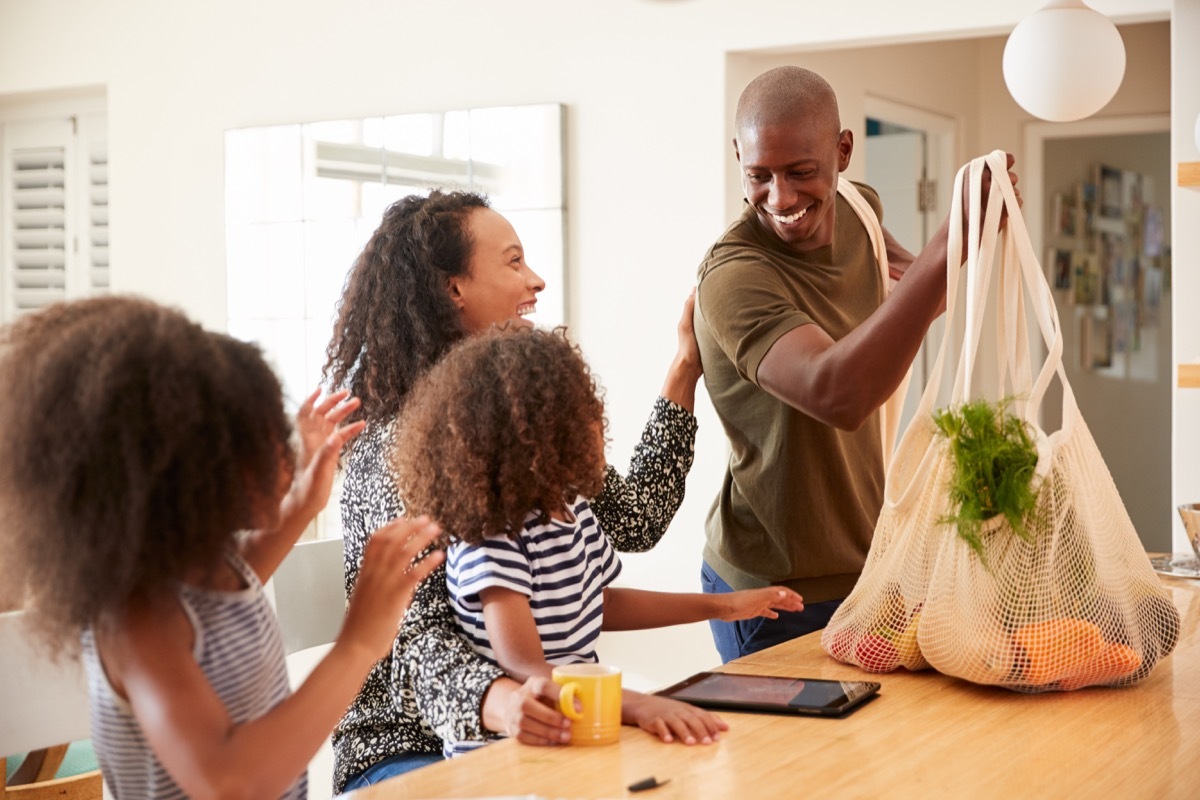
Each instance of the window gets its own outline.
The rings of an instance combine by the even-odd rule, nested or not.
[[[107,292],[110,286],[108,246],[108,174],[104,114],[97,113],[36,118],[0,110],[0,248],[0,319],[6,322],[55,302]]]
[[[520,235],[529,261],[548,284],[539,297],[535,324],[551,326],[563,322],[565,301],[565,221],[563,169],[563,106],[545,105],[465,110],[231,130],[226,133],[226,245],[228,288],[228,327],[231,335],[260,344],[281,377],[289,407],[294,408],[318,384],[338,302],[349,269],[391,203],[407,195],[426,192],[430,186],[469,188],[488,194],[494,208],[506,216]],[[333,497],[316,522],[316,537],[340,536],[336,486]]]
[[[430,186],[470,188],[488,194],[494,207],[510,220],[521,237],[530,262],[548,284],[539,298],[537,324],[553,326],[564,321],[564,219],[561,133],[563,109],[557,105],[539,105],[272,126],[226,132],[226,240],[229,332],[261,345],[274,362],[293,408],[318,384],[337,304],[350,267],[391,203],[407,195],[426,192]]]

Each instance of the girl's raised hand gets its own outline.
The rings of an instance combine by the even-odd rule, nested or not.
[[[320,386],[306,398],[297,412],[297,432],[299,436],[298,466],[302,471],[329,441],[330,437],[339,430],[339,424],[360,405],[359,398],[350,397],[350,390],[344,389],[326,396],[318,402],[322,391]],[[354,436],[352,435],[341,442],[343,444]],[[364,425],[358,422],[360,432]]]
[[[417,560],[434,542],[441,533],[441,527],[423,515],[412,520],[399,518],[377,530],[368,541],[354,591],[350,600],[343,628],[338,638],[339,645],[365,648],[373,662],[389,653],[398,628],[418,585],[444,561],[444,551],[434,550]]]
[[[291,513],[310,519],[323,508],[329,499],[339,456],[343,447],[366,427],[362,421],[342,426],[342,421],[359,406],[360,400],[349,396],[349,390],[341,390],[319,400],[321,391],[318,387],[302,404],[297,414],[297,431],[299,439],[297,472],[284,509],[284,517]]]
[[[793,590],[778,585],[764,588],[731,592],[722,596],[727,604],[720,617],[723,621],[730,621],[760,617],[775,619],[779,616],[777,611],[802,611],[804,607],[802,597]]]

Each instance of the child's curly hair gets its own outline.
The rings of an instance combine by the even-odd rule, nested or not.
[[[217,568],[236,531],[250,526],[266,498],[276,499],[289,451],[290,422],[284,410],[279,381],[256,346],[204,330],[177,311],[134,297],[112,296],[55,304],[0,331],[0,384],[9,389],[0,409],[0,508],[0,563],[5,564],[3,599],[31,607],[52,652],[75,651],[79,631],[134,599],[153,599],[183,578],[196,579]]]
[[[563,330],[499,329],[469,337],[458,344],[416,384],[399,419],[393,462],[400,491],[410,512],[429,514],[453,537],[472,544],[492,535],[519,536],[528,513],[538,511],[544,524],[578,495],[595,496],[603,486],[605,468],[604,411],[597,386],[578,348],[569,342]]]

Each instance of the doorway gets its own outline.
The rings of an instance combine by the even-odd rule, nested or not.
[[[1143,544],[1149,552],[1171,552],[1174,514],[1171,498],[1172,347],[1170,230],[1171,174],[1169,119],[1166,115],[1086,120],[1069,124],[1032,124],[1027,126],[1025,148],[1029,192],[1025,216],[1033,240],[1046,243],[1045,262],[1063,329],[1065,371],[1083,416]],[[1061,427],[1061,386],[1053,382],[1043,405],[1042,426],[1049,432]]]
[[[878,193],[884,209],[886,227],[899,243],[915,255],[920,252],[948,212],[956,165],[957,125],[953,119],[889,100],[868,95],[866,99],[865,181]],[[933,323],[914,361],[911,380],[900,422],[900,430],[906,429],[919,401],[945,330],[944,316]]]

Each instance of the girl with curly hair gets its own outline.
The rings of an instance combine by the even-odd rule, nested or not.
[[[714,619],[778,618],[774,609],[801,611],[802,599],[790,589],[774,586],[719,595],[663,593],[611,586],[620,571],[620,563],[586,499],[602,488],[605,468],[604,409],[587,364],[562,331],[517,330],[482,333],[455,346],[413,389],[400,420],[394,459],[398,483],[410,509],[435,518],[453,540],[447,552],[447,586],[460,629],[481,656],[518,680],[551,676],[552,665],[597,662],[594,645],[601,630],[635,630]],[[622,720],[670,740],[710,743],[725,726],[715,715],[658,698],[625,691]],[[447,754],[458,754],[482,745],[482,740],[447,742]]]
[[[407,197],[391,206],[352,268],[343,293],[323,375],[331,387],[349,389],[364,402],[355,417],[369,423],[346,455],[342,502],[347,592],[353,589],[363,549],[373,530],[405,509],[388,462],[394,447],[394,422],[414,382],[461,339],[499,325],[527,326],[543,282],[526,261],[523,246],[511,224],[476,193],[432,191],[428,197]],[[483,739],[490,732],[503,733],[532,744],[560,744],[568,740],[569,721],[549,704],[558,688],[540,676],[520,684],[478,655],[459,632],[443,581],[436,574],[418,589],[389,659],[377,664],[334,734],[335,792],[353,789],[441,758],[444,740]],[[592,509],[617,551],[647,551],[660,539],[683,498],[686,475],[691,465],[696,424],[692,411],[701,366],[691,325],[693,300],[686,300],[677,330],[678,349],[625,475],[606,467],[601,487],[590,497]]]
[[[413,562],[441,531],[427,520],[400,521],[375,533],[339,638],[330,652],[294,695],[289,690],[280,627],[261,588],[328,498],[339,452],[363,425],[341,423],[357,406],[345,393],[306,399],[298,416],[299,455],[294,457],[279,382],[255,346],[205,330],[178,312],[141,299],[114,296],[53,305],[0,331],[0,384],[14,388],[0,408],[0,513],[7,527],[0,544],[7,598],[26,606],[52,655],[82,655],[88,675],[93,741],[106,782],[117,797],[165,798],[231,796],[304,798],[307,794],[305,767],[353,697],[367,671],[389,646],[416,585],[443,560],[440,551]]]

